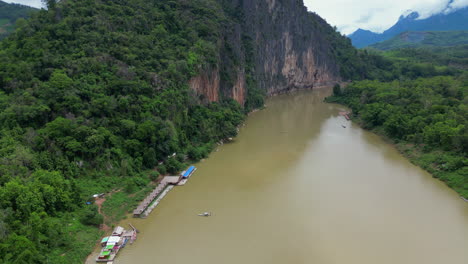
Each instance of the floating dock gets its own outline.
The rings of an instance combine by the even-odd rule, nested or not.
[[[153,201],[168,185],[168,183],[163,180],[138,206],[133,212],[134,217],[140,217],[142,214],[148,207]]]
[[[193,174],[196,169],[196,166],[190,166],[187,170],[182,172],[180,176],[165,176],[162,180],[158,185],[138,206],[133,212],[133,217],[144,217],[148,216],[151,211],[155,208],[168,192],[172,189],[174,185],[184,185],[187,181],[189,177]]]
[[[184,185],[188,179],[196,170],[196,166],[190,166],[187,170],[182,172],[180,176],[168,176],[164,177],[154,190],[143,200],[133,212],[134,217],[147,217],[151,212],[161,201],[165,197],[169,191],[173,189],[175,185]],[[113,263],[119,251],[125,247],[129,241],[131,245],[135,241],[138,231],[133,225],[129,224],[132,229],[130,230],[126,230],[122,227],[119,226],[115,228],[111,235],[102,239],[101,244],[103,248],[96,260],[96,262],[105,262],[109,264]]]
[[[143,213],[141,217],[146,218],[152,211],[160,202],[174,186],[175,185],[169,185],[164,190],[158,197]]]
[[[171,184],[177,184],[179,181],[179,177],[169,176],[168,176],[163,178],[163,179],[155,189],[145,198],[133,212],[134,217],[138,217],[142,216],[142,215],[159,195],[165,191],[167,187]]]

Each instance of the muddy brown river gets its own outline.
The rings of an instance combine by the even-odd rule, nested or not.
[[[145,263],[185,264],[363,264],[468,264],[468,205],[453,191],[421,169],[413,165],[382,139],[345,120],[338,112],[345,110],[344,106],[322,103],[323,99],[331,91],[317,90],[278,96],[268,100],[266,109],[251,114],[234,142],[220,147],[204,161],[197,164],[198,169],[186,185],[173,189],[147,219],[127,219],[141,231],[136,242],[120,252],[115,263],[120,264]],[[212,217],[198,217],[197,213],[211,211]]]

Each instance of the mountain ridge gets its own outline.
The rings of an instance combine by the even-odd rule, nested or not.
[[[389,50],[403,48],[433,47],[449,47],[463,45],[468,45],[468,31],[407,31],[399,34],[391,39],[370,45],[368,48],[374,48],[380,50]]]
[[[362,48],[391,38],[405,31],[438,31],[461,30],[468,30],[468,7],[464,7],[447,14],[442,12],[423,19],[419,19],[420,15],[416,12],[412,12],[405,16],[401,16],[397,23],[382,33],[376,33],[371,31],[359,29],[348,36],[352,41],[353,45],[358,48]]]

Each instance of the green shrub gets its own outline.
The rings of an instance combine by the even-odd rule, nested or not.
[[[80,222],[86,225],[98,226],[103,223],[103,216],[99,214],[97,205],[93,204],[85,207],[80,218]]]
[[[165,175],[167,173],[167,169],[165,165],[163,164],[159,165],[158,165],[157,169],[158,171],[161,175]]]

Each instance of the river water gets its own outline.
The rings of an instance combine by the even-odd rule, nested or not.
[[[268,108],[251,115],[233,143],[222,146],[206,160],[197,164],[198,168],[187,185],[173,189],[147,219],[128,219],[141,231],[136,242],[121,251],[115,263],[121,264],[142,263],[191,264],[300,264],[304,263],[337,264],[468,264],[468,205],[453,191],[424,171],[413,165],[376,135],[365,131],[338,115],[345,107],[321,102],[331,90],[317,90],[273,97],[267,101]],[[206,211],[214,212],[212,217],[200,217],[196,214]]]

